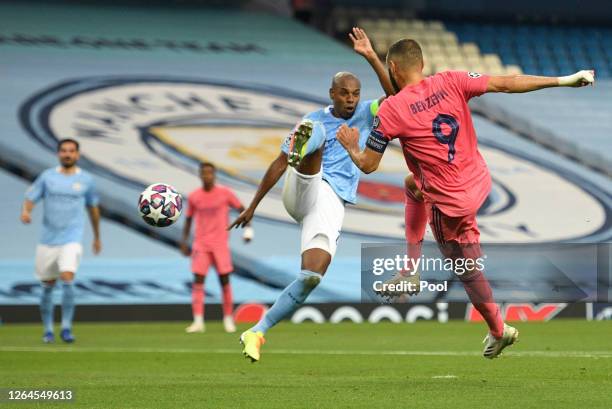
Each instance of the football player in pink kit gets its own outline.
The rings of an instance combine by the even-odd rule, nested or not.
[[[413,174],[416,185],[422,193],[427,218],[443,256],[453,259],[475,259],[481,256],[476,214],[491,189],[491,178],[485,162],[479,151],[468,102],[472,98],[488,92],[520,93],[558,86],[579,87],[594,83],[594,71],[580,71],[567,77],[547,77],[522,75],[492,76],[469,72],[449,71],[426,77],[422,73],[424,65],[421,48],[415,40],[403,39],[392,45],[387,53],[387,62],[391,78],[399,93],[388,98],[379,111],[365,149],[360,151],[357,130],[344,127],[338,131],[337,138],[349,153],[353,161],[364,173],[376,171],[388,143],[397,137],[401,144],[407,165]],[[472,303],[484,318],[489,328],[483,355],[487,358],[495,358],[518,338],[518,330],[504,323],[488,282],[481,270],[474,270],[459,276]]]
[[[232,292],[229,280],[229,274],[233,269],[229,246],[229,233],[227,229],[230,207],[242,213],[244,207],[232,191],[228,188],[215,183],[215,166],[210,163],[201,163],[200,168],[200,175],[202,182],[202,187],[195,190],[189,194],[181,251],[192,258],[191,268],[194,275],[194,281],[192,285],[192,301],[193,323],[185,329],[187,333],[205,332],[204,318],[205,278],[210,266],[214,266],[219,276],[223,298],[223,323],[226,332],[235,332],[235,327],[232,316],[233,305]],[[191,252],[188,243],[192,222],[195,217],[195,228],[194,239]],[[245,230],[243,237],[246,243],[253,238],[253,232],[250,227]]]

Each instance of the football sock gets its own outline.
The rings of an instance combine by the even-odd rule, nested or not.
[[[503,331],[504,323],[498,306],[494,301],[492,291],[488,281],[481,271],[477,271],[466,277],[460,276],[461,281],[470,300],[473,305],[479,312],[485,320],[489,328],[490,332],[494,337],[499,338],[503,335]]]
[[[54,286],[49,284],[43,283],[42,286],[42,291],[40,303],[40,311],[45,333],[48,332],[53,332],[53,301],[52,294]]]
[[[405,234],[408,247],[408,254],[409,258],[416,261],[421,255],[421,248],[427,223],[427,215],[424,201],[417,199],[409,189],[406,189],[405,194]]]
[[[224,317],[227,316],[232,316],[233,308],[233,300],[231,284],[228,281],[228,283],[222,286],[223,306],[223,313]]]
[[[308,140],[306,144],[304,155],[308,155],[313,153],[323,146],[326,138],[326,134],[324,126],[319,121],[313,121],[313,127],[312,134]]]
[[[61,325],[62,329],[71,329],[72,325],[75,308],[74,286],[72,281],[68,282],[63,282],[62,289],[62,316]]]
[[[288,285],[279,296],[272,306],[255,326],[250,330],[254,332],[260,331],[264,333],[294,311],[303,303],[314,288],[318,285],[322,278],[321,274],[306,270],[302,270],[297,279]]]
[[[204,289],[204,283],[198,283],[194,282],[192,285],[192,312],[195,322],[197,317],[201,317],[203,320],[204,310],[204,300],[205,296]]]

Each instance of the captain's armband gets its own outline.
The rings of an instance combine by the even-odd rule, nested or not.
[[[375,129],[376,130],[372,130],[366,142],[366,146],[371,149],[379,153],[383,154],[389,142],[389,140],[383,136],[381,132]]]

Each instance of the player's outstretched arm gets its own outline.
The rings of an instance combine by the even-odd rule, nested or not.
[[[395,94],[395,90],[393,86],[388,73],[383,64],[374,50],[368,37],[363,29],[354,26],[349,36],[353,44],[354,51],[363,56],[371,66],[375,72],[387,97]]]
[[[490,76],[487,87],[487,92],[522,93],[529,92],[545,88],[565,86],[568,87],[581,87],[594,84],[595,78],[594,71],[583,70],[571,75],[562,77],[551,77],[524,75]]]
[[[336,138],[347,151],[352,160],[361,171],[367,174],[375,171],[378,167],[383,154],[367,147],[362,151],[360,150],[359,141],[359,132],[357,128],[349,128],[345,123],[339,129],[336,135]]]
[[[27,224],[31,223],[31,213],[34,207],[34,202],[30,200],[26,199],[23,204],[22,207],[22,211],[20,217],[21,222],[25,224]]]
[[[99,224],[100,218],[100,211],[98,206],[89,206],[88,209],[91,224],[94,238],[92,249],[94,254],[99,254],[101,250],[102,245],[101,245]]]
[[[269,166],[265,174],[251,203],[248,208],[244,210],[232,224],[228,226],[228,230],[236,227],[244,227],[249,224],[254,215],[255,210],[261,201],[269,191],[279,180],[287,169],[288,163],[287,154],[281,151],[279,155]]]

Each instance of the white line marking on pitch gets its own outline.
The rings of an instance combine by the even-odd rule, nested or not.
[[[432,379],[454,379],[458,377],[454,375],[440,375],[438,376],[432,376]]]
[[[240,354],[240,349],[201,349],[179,348],[136,348],[114,347],[89,347],[85,346],[73,347],[65,347],[43,346],[38,347],[6,346],[0,346],[0,352],[92,352],[125,353],[185,353],[208,354]],[[482,352],[474,351],[426,351],[392,350],[381,351],[371,350],[302,350],[268,349],[264,353],[275,354],[302,355],[344,355],[351,356],[355,355],[390,356],[480,356]],[[506,356],[525,357],[568,358],[612,358],[612,351],[521,351],[508,351]]]

